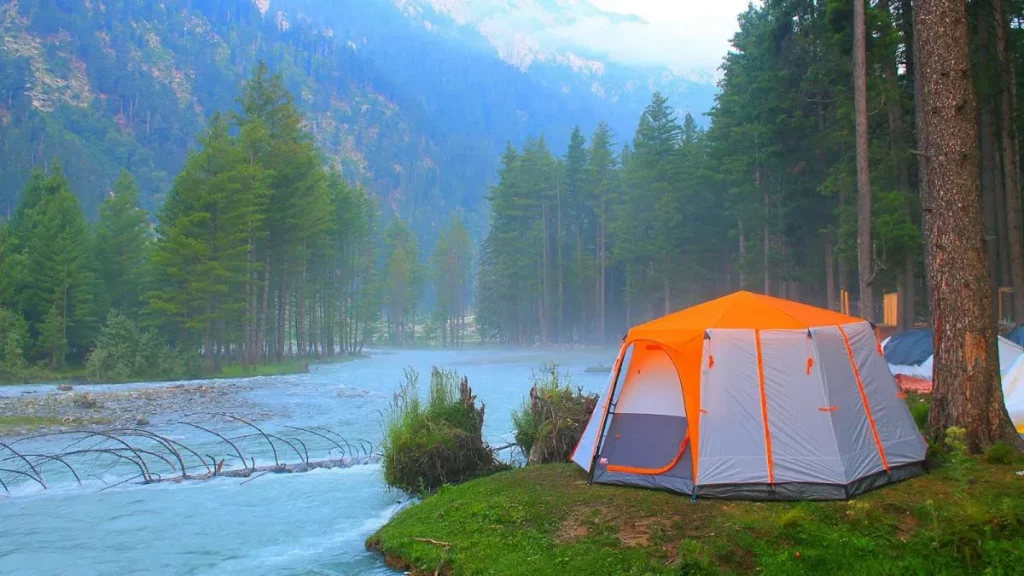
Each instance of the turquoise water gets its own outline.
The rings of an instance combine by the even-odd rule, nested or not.
[[[347,468],[280,475],[270,474],[251,480],[221,478],[205,482],[115,485],[137,473],[127,466],[89,470],[81,486],[56,467],[46,467],[49,490],[23,481],[12,487],[13,496],[0,496],[0,575],[60,575],[183,574],[393,574],[378,558],[364,549],[364,539],[409,501],[403,493],[386,490],[378,464],[368,463]],[[432,366],[451,368],[468,377],[475,394],[486,406],[484,434],[493,445],[505,444],[511,437],[511,412],[529,392],[531,371],[556,361],[584,389],[597,392],[607,383],[605,374],[584,374],[586,366],[613,363],[614,350],[572,352],[476,350],[472,351],[407,351],[377,354],[363,360],[341,364],[313,366],[309,374],[252,379],[243,395],[274,416],[259,423],[267,432],[291,436],[286,426],[324,426],[339,433],[353,444],[360,439],[376,445],[380,440],[382,415],[402,379],[405,366],[419,370],[424,389]],[[179,415],[153,418],[153,430],[222,457],[228,450],[201,432],[174,424]],[[245,453],[255,455],[258,465],[272,463],[273,455],[258,440],[239,442]],[[311,460],[339,455],[329,445],[308,443]],[[18,446],[57,450],[69,441],[43,440]],[[278,445],[281,460],[297,462],[299,457]],[[7,389],[5,393],[47,389],[51,387]],[[217,430],[230,431],[230,425],[216,422]],[[228,385],[214,380],[210,386]]]

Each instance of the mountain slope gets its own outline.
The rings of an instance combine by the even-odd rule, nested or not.
[[[527,136],[545,134],[553,150],[563,150],[574,125],[589,133],[601,119],[609,121],[621,143],[630,139],[638,116],[653,89],[666,89],[680,101],[692,90],[695,113],[711,105],[711,87],[695,90],[684,80],[662,71],[633,69],[565,52],[542,52],[518,59],[497,48],[481,21],[460,20],[439,0],[370,0],[334,3],[306,0],[11,0],[0,7],[0,215],[12,211],[31,170],[60,160],[87,214],[92,217],[122,167],[130,170],[139,180],[146,209],[157,209],[211,113],[232,111],[241,84],[260,59],[284,75],[326,157],[351,180],[365,184],[378,199],[385,218],[394,213],[409,219],[421,240],[428,241],[453,210],[467,212],[475,237],[482,233],[485,192],[495,173],[499,153],[508,139],[519,146]]]

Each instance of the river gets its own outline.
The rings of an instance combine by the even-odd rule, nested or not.
[[[409,501],[405,495],[385,488],[379,464],[370,464],[298,474],[269,474],[250,480],[222,478],[201,482],[116,485],[134,472],[128,465],[84,473],[81,486],[57,465],[47,466],[48,490],[25,480],[12,486],[12,496],[0,496],[0,574],[120,575],[134,573],[161,574],[393,574],[377,556],[364,550],[364,540]],[[431,366],[453,369],[468,377],[475,394],[486,406],[484,435],[495,446],[511,439],[511,413],[529,391],[531,371],[556,361],[585,390],[600,392],[608,376],[584,373],[587,366],[612,364],[615,351],[479,350],[460,351],[417,351],[383,352],[349,363],[313,365],[308,374],[250,379],[239,394],[271,415],[259,425],[270,434],[289,435],[291,426],[330,428],[352,443],[362,439],[376,446],[381,438],[381,419],[408,366],[419,371],[424,394]],[[211,440],[208,434],[173,423],[181,417],[175,414],[153,419],[153,430],[224,456],[228,447]],[[255,438],[244,449],[266,464],[274,456]],[[21,444],[42,451],[59,449],[52,438]],[[310,459],[333,456],[328,447],[309,442]],[[51,390],[55,387],[18,387],[17,392]],[[224,381],[209,381],[209,387],[232,385]],[[117,386],[89,387],[79,389],[112,390]],[[283,461],[289,449],[278,446]],[[133,384],[125,388],[162,386]]]

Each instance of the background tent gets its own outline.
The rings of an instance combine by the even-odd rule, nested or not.
[[[932,388],[934,332],[930,329],[922,329],[899,334],[885,340],[882,344],[884,354],[890,370],[903,390],[909,392],[930,393]],[[1018,328],[1005,337],[999,336],[998,343],[1000,369],[1004,399],[1012,421],[1019,432],[1024,434],[1024,348],[1008,337],[1022,330]]]
[[[571,458],[590,473],[593,482],[659,488],[697,496],[763,499],[839,499],[921,473],[927,447],[888,369],[872,326],[863,320],[785,300],[742,291],[632,328],[626,335],[607,388]]]
[[[882,342],[885,357],[894,375],[902,375],[931,380],[933,363],[934,332],[931,328],[908,331],[888,338]],[[998,339],[998,350],[1000,362],[1000,372],[1006,374],[1024,353],[1024,348],[1001,335]]]
[[[1005,335],[1006,338],[1014,343],[1019,346],[1024,347],[1024,325],[1017,327]]]

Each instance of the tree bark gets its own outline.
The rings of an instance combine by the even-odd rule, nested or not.
[[[975,4],[977,25],[977,63],[976,70],[978,93],[981,189],[985,229],[986,262],[992,282],[990,288],[994,301],[998,296],[998,288],[1001,283],[999,260],[1001,248],[997,231],[997,210],[1001,211],[1001,207],[997,208],[996,195],[996,182],[1002,180],[997,155],[995,117],[994,105],[990,88],[992,77],[991,71],[992,51],[992,20],[991,5],[985,1]]]
[[[1015,63],[1009,51],[1008,40],[1010,29],[1007,7],[1003,0],[992,0],[994,8],[994,25],[996,33],[996,50],[1001,69],[1000,78],[1000,111],[1001,115],[1000,130],[1003,164],[1003,189],[1005,196],[1010,272],[1014,291],[1013,295],[1014,319],[1018,322],[1024,321],[1024,227],[1022,227],[1022,216],[1019,174],[1019,143],[1015,128],[1015,112],[1016,94]]]
[[[857,240],[858,260],[858,272],[860,296],[860,316],[869,321],[874,321],[872,227],[872,196],[870,177],[867,96],[865,0],[854,0],[854,40],[853,44],[854,62],[854,91],[856,124],[856,171],[858,191],[857,205],[858,221],[858,236]]]
[[[933,324],[935,328],[934,387],[929,423],[933,433],[940,435],[952,425],[966,428],[968,449],[976,453],[1001,440],[1024,447],[1007,414],[1002,395],[989,275],[986,267],[979,174],[978,117],[970,60],[966,3],[956,0],[925,0],[917,4],[914,17],[916,69],[920,76],[919,108],[921,112],[920,150],[923,158],[923,176],[928,195],[924,214],[932,275]]]

